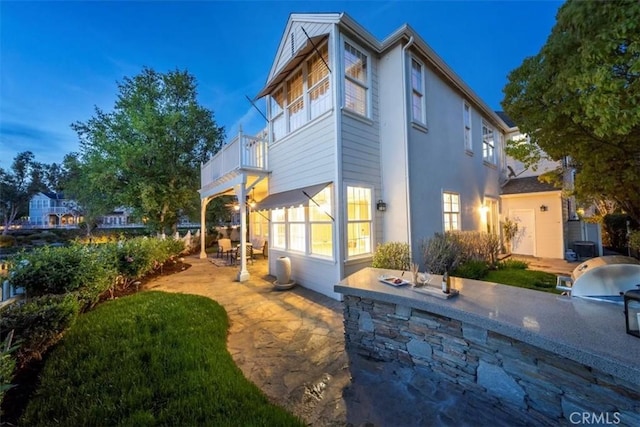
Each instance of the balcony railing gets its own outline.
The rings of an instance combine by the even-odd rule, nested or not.
[[[206,163],[201,165],[201,188],[203,188],[229,173],[241,169],[246,170],[267,171],[267,141],[262,138],[245,135],[240,132],[236,137],[222,147],[222,149],[217,153]]]

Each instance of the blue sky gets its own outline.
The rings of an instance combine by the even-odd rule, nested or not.
[[[89,120],[97,106],[106,111],[112,110],[117,92],[116,82],[139,73],[144,65],[161,72],[185,68],[197,78],[200,103],[214,112],[217,124],[225,126],[228,136],[234,136],[240,123],[247,132],[257,132],[265,123],[244,97],[256,95],[264,84],[289,15],[295,12],[346,12],[380,40],[405,23],[410,24],[437,53],[494,109],[499,109],[507,73],[518,66],[525,57],[536,54],[550,33],[560,2],[430,1],[259,2],[235,1],[165,2],[156,1],[138,2],[12,2],[0,1],[0,167],[7,169],[18,152],[29,150],[35,153],[36,160],[46,163],[61,162],[65,154],[78,150],[77,137],[70,127],[72,122]]]

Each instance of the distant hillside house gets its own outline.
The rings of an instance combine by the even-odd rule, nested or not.
[[[29,225],[37,227],[75,226],[83,219],[78,209],[77,203],[73,200],[65,198],[64,193],[46,192],[40,192],[33,196],[29,205]]]

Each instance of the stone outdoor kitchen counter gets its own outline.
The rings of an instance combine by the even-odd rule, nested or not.
[[[395,287],[381,283],[378,279],[381,274],[401,275],[400,271],[366,268],[348,277],[335,286],[335,291],[344,295],[374,300],[394,304],[398,307],[412,308],[450,318],[488,330],[542,349],[625,380],[633,384],[640,385],[640,340],[626,333],[623,306],[619,304],[592,301],[474,280],[452,278],[452,287],[461,293],[451,299],[442,299],[415,291],[409,286]],[[432,274],[431,285],[439,286],[442,276]],[[406,272],[403,277],[410,280],[411,273]]]

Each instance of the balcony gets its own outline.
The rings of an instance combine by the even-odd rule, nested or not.
[[[217,153],[207,162],[201,165],[201,194],[213,194],[217,192],[216,189],[221,186],[227,187],[232,184],[235,178],[243,174],[247,175],[266,175],[268,171],[267,168],[267,140],[263,138],[245,135],[241,131],[236,137],[222,147],[222,149]]]

